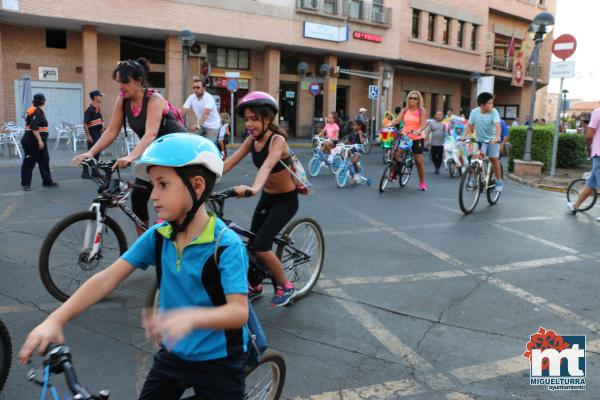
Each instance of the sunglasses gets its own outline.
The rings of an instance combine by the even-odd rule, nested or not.
[[[418,98],[416,97],[410,97],[409,100],[418,100]]]
[[[201,89],[201,86],[193,86],[193,89]]]

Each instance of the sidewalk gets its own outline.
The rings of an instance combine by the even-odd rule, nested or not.
[[[519,183],[532,187],[540,189],[561,192],[566,192],[569,185],[573,180],[582,178],[583,174],[590,171],[592,167],[585,164],[576,168],[562,169],[564,168],[557,168],[554,178],[545,173],[539,176],[529,176],[531,175],[518,176],[512,173],[507,173],[508,178]]]

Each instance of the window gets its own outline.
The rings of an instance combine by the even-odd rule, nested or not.
[[[148,59],[151,63],[158,64],[165,64],[165,40],[154,40],[125,37],[120,37],[120,60],[132,59],[134,60],[142,57]]]
[[[435,19],[436,15],[430,13],[428,17],[428,36],[427,40],[430,41],[434,41],[435,33]]]
[[[317,10],[318,5],[318,1],[316,0],[302,0],[302,8],[306,9]]]
[[[458,29],[457,46],[459,47],[463,47],[464,45],[463,41],[464,29],[464,24],[466,24],[462,21],[458,21]]]
[[[213,66],[219,68],[246,69],[250,69],[249,61],[250,53],[246,50],[223,48],[217,48],[209,46],[207,53],[208,62]]]
[[[351,0],[350,5],[350,18],[357,19],[362,19],[363,17],[363,4],[362,0]]]
[[[290,53],[286,53],[282,52],[281,54],[280,71],[281,74],[294,74],[294,75],[298,74],[297,69],[297,65],[299,64],[300,60],[298,57]]]
[[[325,0],[324,3],[324,13],[335,15],[337,14],[337,0]]]
[[[373,0],[372,9],[372,18],[373,22],[382,23],[386,22],[385,21],[385,17],[383,9],[383,0]]]
[[[414,38],[418,38],[419,32],[419,23],[420,11],[416,9],[413,9],[412,22],[412,37]]]
[[[54,30],[46,29],[46,47],[48,48],[67,49],[67,36],[65,30]]]
[[[449,31],[450,19],[446,17],[444,17],[443,22],[443,44],[449,44]]]
[[[471,48],[472,50],[476,50],[477,46],[477,34],[478,26],[476,25],[472,25],[470,49]]]
[[[437,110],[437,106],[438,94],[434,93],[432,93],[430,103],[431,101],[430,108],[430,115],[432,118],[435,114]]]
[[[163,72],[150,72],[148,75],[148,81],[150,86],[156,88],[164,88],[166,87],[165,82],[166,82],[165,77],[165,73]]]

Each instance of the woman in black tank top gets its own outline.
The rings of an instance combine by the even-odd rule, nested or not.
[[[287,142],[287,133],[273,123],[279,107],[273,97],[263,92],[250,92],[240,100],[235,112],[245,119],[245,125],[250,134],[235,153],[224,162],[224,173],[228,172],[250,152],[254,165],[259,169],[252,186],[240,185],[235,188],[239,197],[246,197],[262,192],[252,219],[251,231],[255,233],[253,245],[254,254],[272,273],[276,282],[276,292],[271,302],[271,306],[285,306],[296,296],[295,288],[284,273],[282,264],[272,251],[273,241],[276,235],[288,223],[298,210],[298,196],[293,178],[287,168],[290,157]],[[249,295],[251,299],[262,295],[262,286],[249,287]]]
[[[85,159],[93,157],[114,142],[125,125],[125,118],[134,132],[141,139],[137,146],[128,155],[117,160],[115,167],[127,167],[133,161],[138,158],[155,138],[169,133],[186,132],[185,127],[178,123],[176,118],[168,109],[168,105],[160,93],[146,88],[146,77],[150,70],[148,60],[142,58],[137,60],[120,61],[113,72],[112,77],[119,85],[120,94],[117,98],[113,110],[112,117],[107,129],[93,147],[85,153],[76,156],[72,161],[78,165]],[[136,183],[146,185],[149,190],[133,190],[132,195],[132,209],[141,220],[148,225],[149,217],[147,207],[151,186],[147,182],[136,179]],[[136,224],[136,230],[138,234],[144,233]]]

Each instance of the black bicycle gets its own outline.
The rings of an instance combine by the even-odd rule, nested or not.
[[[59,221],[49,232],[42,245],[38,259],[40,276],[45,287],[52,296],[61,301],[66,301],[85,281],[98,272],[106,268],[127,250],[128,246],[125,234],[117,222],[107,214],[110,208],[120,208],[136,225],[146,231],[147,225],[128,207],[128,200],[133,189],[150,190],[145,186],[123,181],[118,169],[113,170],[115,160],[97,163],[95,159],[88,159],[83,162],[92,172],[92,178],[98,185],[98,196],[94,198],[89,210],[72,213]]]
[[[586,185],[586,179],[580,178],[572,181],[568,187],[567,192],[567,200],[572,204],[576,202],[580,194],[583,190]],[[584,212],[590,210],[595,204],[597,200],[598,194],[598,190],[593,188],[592,192],[580,206],[577,210],[579,212]]]
[[[12,345],[9,333],[4,323],[0,319],[0,391],[1,393],[7,378],[11,367],[12,353]]]
[[[50,392],[54,400],[60,399],[57,388],[52,383],[52,376],[64,374],[68,390],[75,400],[107,400],[111,397],[109,390],[101,390],[97,395],[93,394],[79,383],[73,363],[69,347],[62,345],[50,345],[40,368],[29,370],[28,379],[42,387],[42,398],[46,398],[46,392]],[[280,354],[275,351],[269,349],[263,355],[257,367],[246,369],[246,385],[244,400],[258,399],[263,400],[278,400],[281,396],[286,374],[285,362]],[[197,398],[194,396],[182,398],[183,400]],[[182,384],[182,390],[187,389],[188,385]],[[269,376],[263,375],[266,370]]]
[[[282,262],[284,271],[290,281],[296,285],[296,294],[294,301],[302,298],[308,295],[315,285],[323,268],[325,248],[324,237],[319,224],[311,218],[304,218],[291,221],[282,232],[275,237],[276,255]],[[255,234],[248,229],[244,228],[230,220],[224,218],[224,204],[226,199],[237,196],[233,187],[223,191],[211,194],[207,204],[207,209],[213,212],[224,221],[226,225],[240,236],[245,243],[249,260],[248,282],[253,288],[267,280],[275,287],[276,283],[267,267],[254,256],[252,245]],[[155,307],[158,302],[159,292],[155,283],[147,297],[146,307]]]

